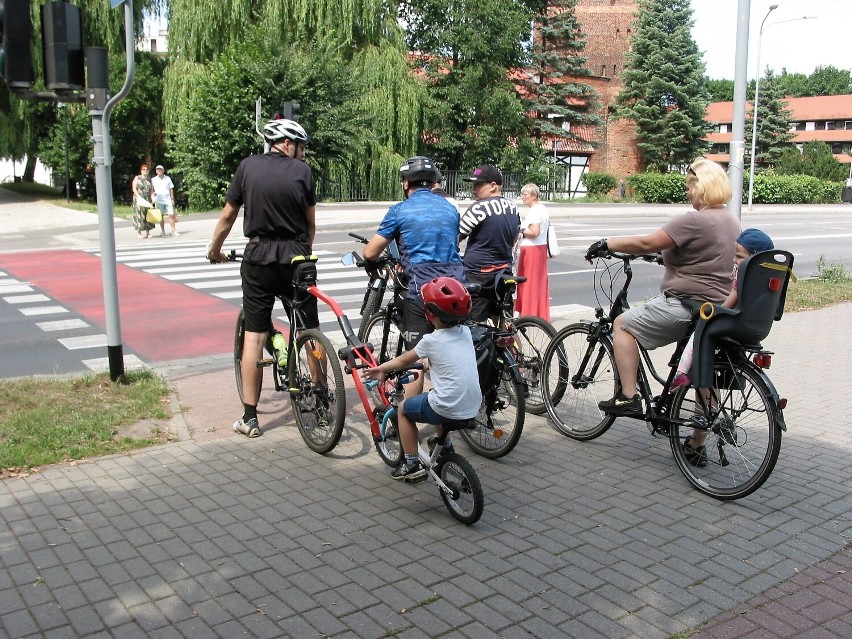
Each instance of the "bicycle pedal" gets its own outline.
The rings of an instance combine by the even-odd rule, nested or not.
[[[406,483],[413,484],[420,483],[428,479],[429,477],[428,473],[424,475],[419,477],[413,478],[405,478],[403,481]]]
[[[269,358],[265,358],[260,360],[257,362],[257,367],[268,367],[273,365],[273,359]]]

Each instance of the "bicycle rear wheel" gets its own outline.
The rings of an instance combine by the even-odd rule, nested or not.
[[[500,367],[498,382],[495,386],[484,393],[479,412],[475,419],[478,427],[471,429],[462,429],[458,431],[463,439],[474,452],[482,456],[493,459],[499,458],[511,452],[521,437],[525,416],[524,383],[515,380],[505,363],[511,355],[498,350],[495,357],[504,362]]]
[[[711,399],[709,408],[699,401],[695,391],[686,387],[679,389],[673,399],[670,414],[672,418],[688,422],[696,415],[705,424],[710,423],[705,444],[704,467],[693,465],[684,455],[683,442],[693,434],[693,426],[674,423],[670,441],[673,455],[678,466],[688,481],[702,493],[721,500],[732,500],[744,497],[756,491],[766,480],[774,468],[780,452],[782,433],[777,417],[778,408],[772,397],[764,373],[746,360],[722,355],[714,363],[715,399]]]
[[[516,358],[521,375],[527,383],[528,391],[525,406],[526,412],[533,414],[543,414],[547,411],[542,394],[542,372],[545,349],[557,331],[551,324],[540,318],[531,316],[524,316],[512,320],[515,331]]]
[[[245,328],[244,309],[240,309],[235,329],[234,350],[234,360],[235,378],[238,395],[241,403],[247,403],[252,404],[252,402],[245,402],[243,391],[242,358]],[[263,377],[263,370],[261,366],[257,395],[254,399],[253,405],[257,406],[262,387]]]
[[[577,323],[561,329],[547,347],[544,357],[543,377],[544,399],[549,416],[559,431],[573,439],[584,441],[598,437],[611,426],[615,418],[600,411],[598,402],[612,398],[618,386],[618,379],[611,339],[605,336],[589,342],[591,328],[589,324]]]
[[[294,343],[295,353],[290,353],[288,364],[289,389],[293,413],[300,432],[307,446],[321,455],[331,451],[338,443],[342,435],[346,410],[345,391],[341,366],[334,349],[327,337],[315,328],[301,331]]]
[[[437,472],[442,481],[450,488],[452,494],[448,494],[441,489],[441,498],[452,516],[463,524],[470,525],[479,520],[484,509],[484,496],[481,484],[475,470],[468,460],[456,453],[442,454],[440,465]]]

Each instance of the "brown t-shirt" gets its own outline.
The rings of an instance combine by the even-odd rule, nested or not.
[[[688,212],[669,221],[662,228],[674,241],[676,247],[662,251],[665,271],[660,290],[666,294],[722,304],[731,290],[735,242],[740,232],[740,224],[736,217],[725,208]]]

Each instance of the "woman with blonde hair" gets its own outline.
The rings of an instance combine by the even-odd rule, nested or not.
[[[642,414],[641,396],[637,393],[637,371],[640,357],[637,342],[649,350],[675,342],[684,337],[690,328],[691,312],[679,300],[688,298],[722,304],[731,290],[735,242],[740,232],[740,222],[725,206],[732,196],[727,175],[720,165],[700,157],[689,166],[686,177],[687,196],[694,209],[672,219],[656,231],[647,235],[602,239],[590,246],[586,254],[587,261],[608,251],[632,254],[662,253],[665,270],[660,288],[661,294],[617,317],[613,327],[614,351],[621,387],[613,398],[599,403],[600,411],[617,416]]]
[[[526,282],[519,284],[515,306],[516,314],[523,316],[536,316],[550,322],[550,303],[547,267],[547,233],[550,222],[546,207],[539,201],[540,193],[539,189],[533,182],[522,186],[520,193],[521,200],[529,209],[522,221],[518,244],[519,251],[517,275],[527,277]]]

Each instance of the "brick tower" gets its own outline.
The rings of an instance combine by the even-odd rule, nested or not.
[[[587,81],[600,93],[601,110],[599,114],[604,120],[604,125],[598,129],[596,139],[597,146],[590,160],[590,171],[611,173],[619,180],[640,170],[638,152],[634,143],[636,128],[632,121],[615,119],[610,112],[616,96],[622,88],[621,75],[624,69],[626,53],[629,51],[634,22],[638,13],[637,0],[577,0],[575,12],[586,38],[585,54],[588,58],[586,66],[594,76]]]

